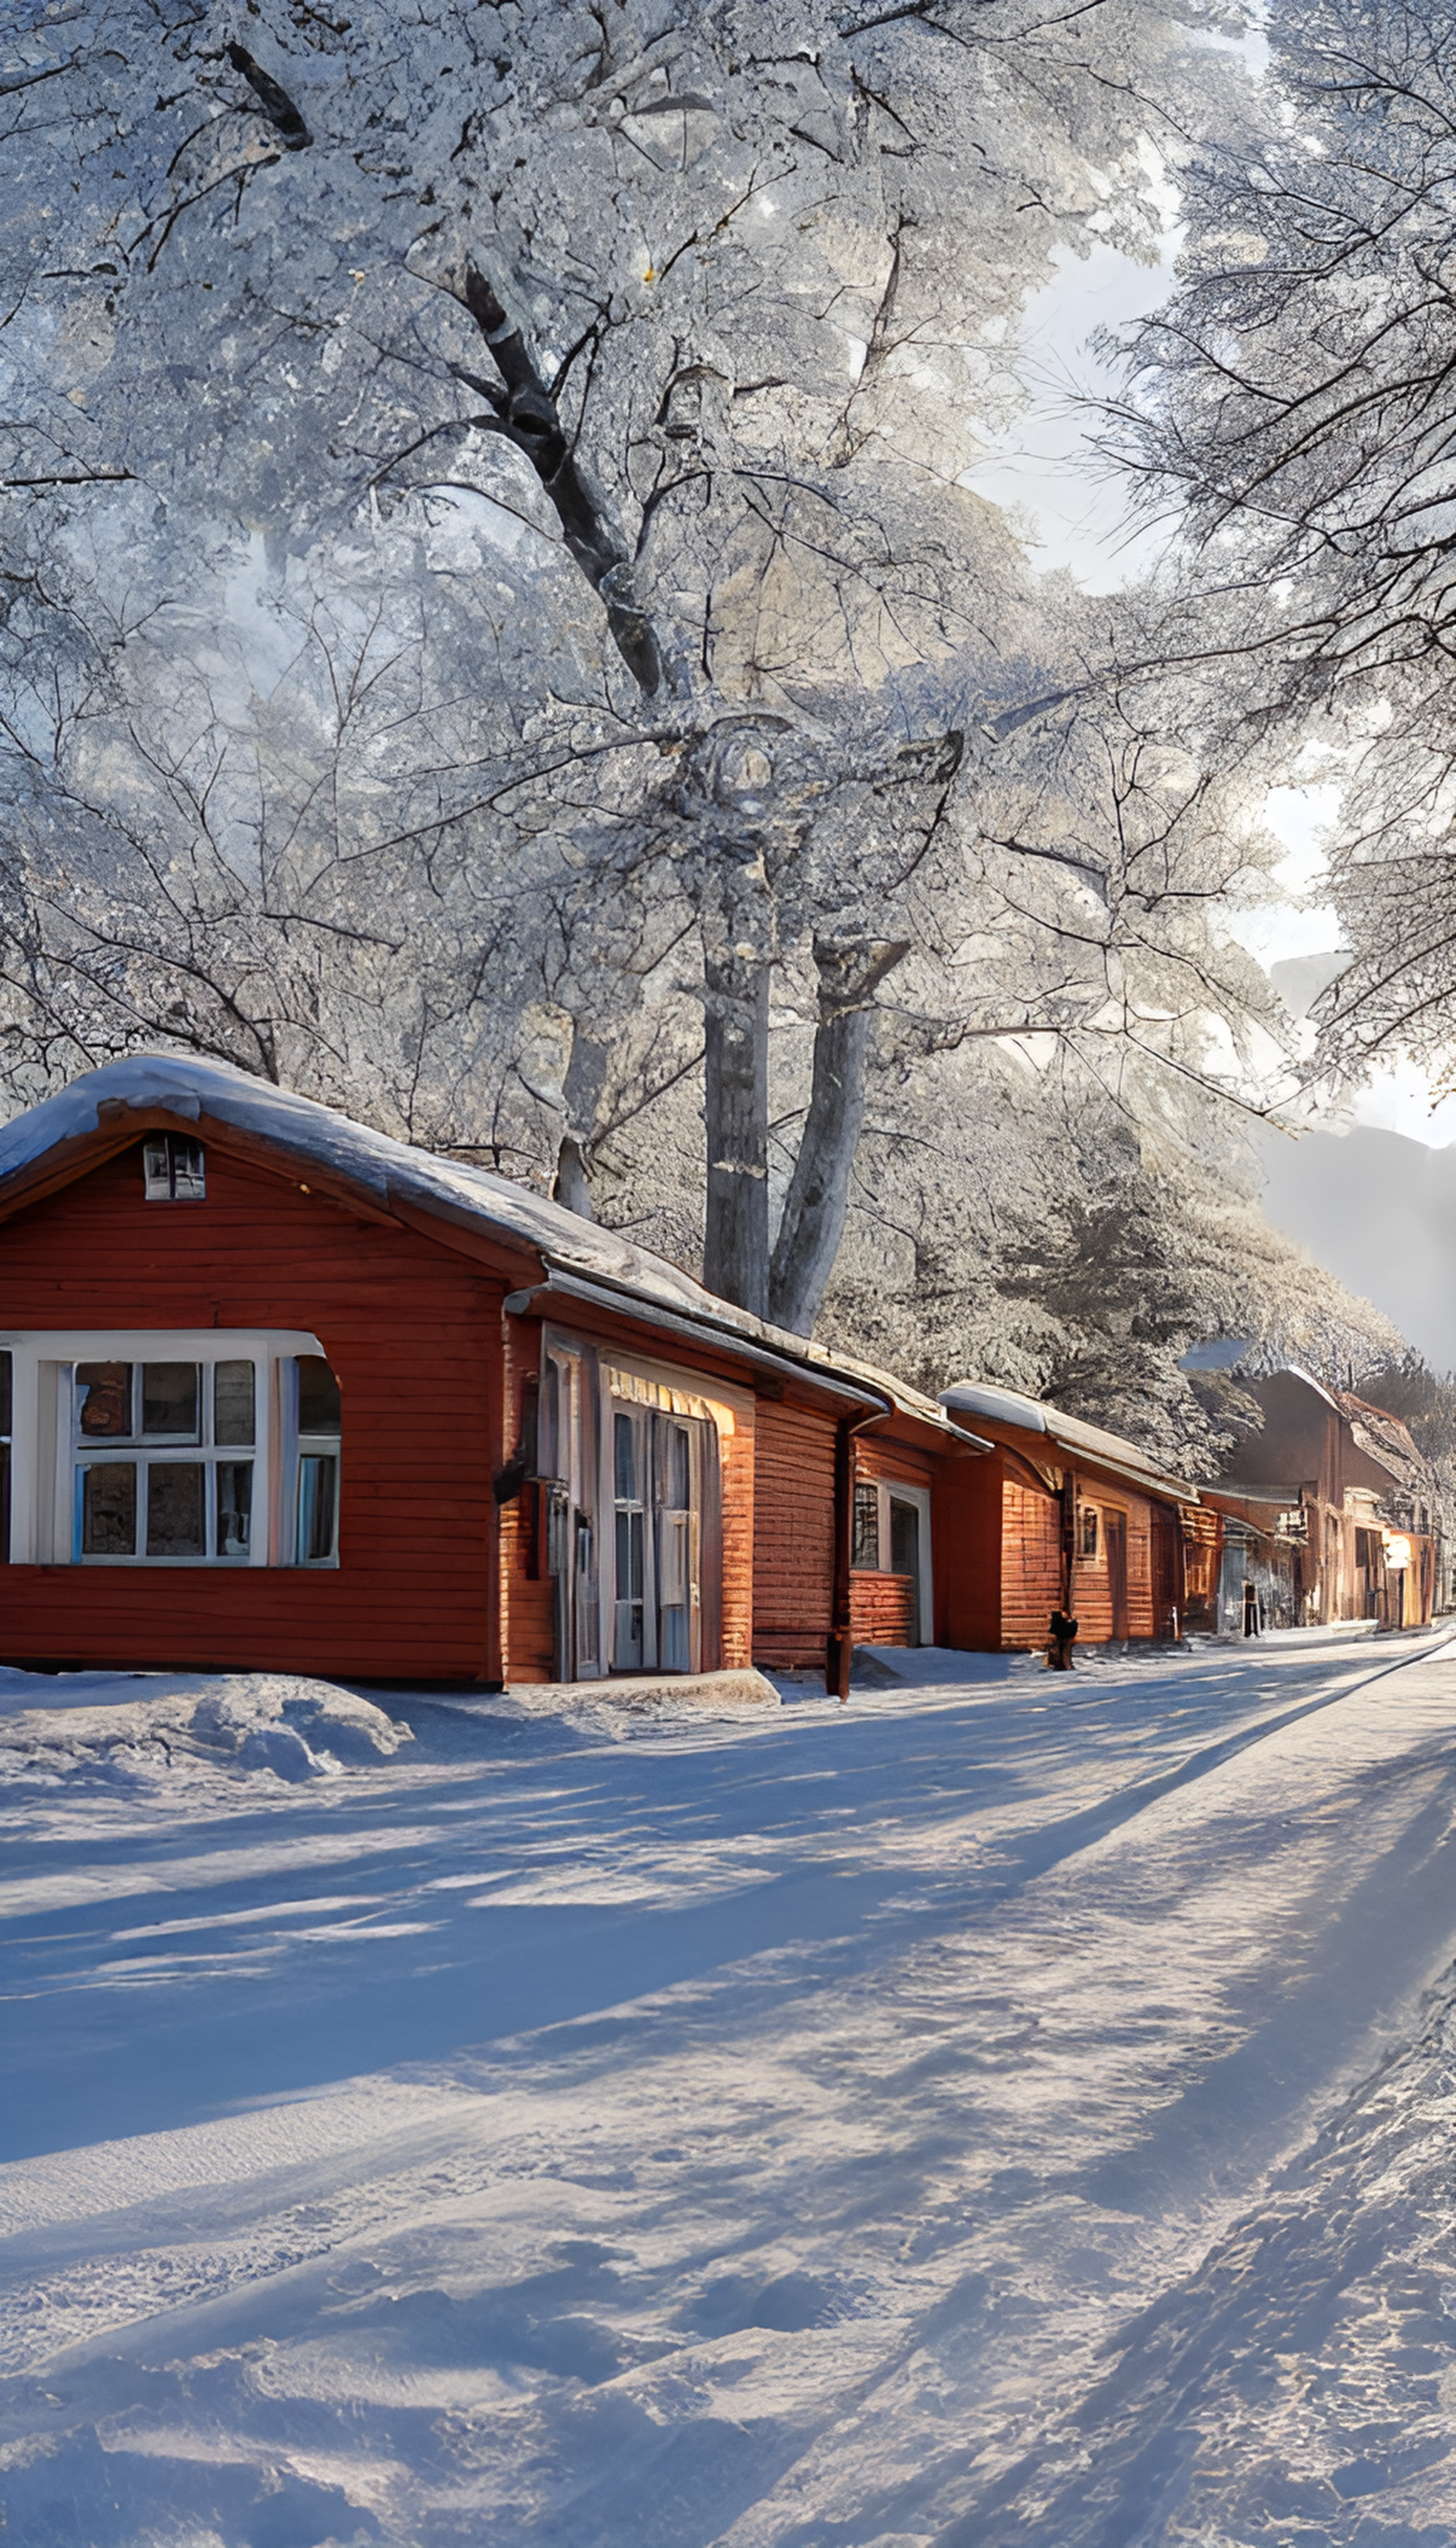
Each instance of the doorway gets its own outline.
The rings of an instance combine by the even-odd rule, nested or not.
[[[610,1404],[614,1572],[610,1670],[631,1673],[654,1669],[682,1673],[702,1669],[701,1524],[706,1471],[717,1455],[711,1426],[701,1419],[611,1399]]]
[[[922,1514],[919,1502],[890,1490],[888,1494],[890,1552],[890,1572],[897,1577],[910,1579],[911,1591],[908,1610],[909,1644],[918,1645],[924,1641],[922,1630],[922,1589],[923,1575],[921,1545]]]

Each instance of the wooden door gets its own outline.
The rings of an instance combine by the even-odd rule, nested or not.
[[[1111,1613],[1111,1634],[1114,1641],[1127,1641],[1130,1631],[1128,1573],[1128,1520],[1126,1510],[1108,1506],[1104,1515]]]

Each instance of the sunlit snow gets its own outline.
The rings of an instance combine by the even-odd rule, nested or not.
[[[349,1694],[313,1682],[5,1677],[10,2001],[3,2486],[11,2534],[32,2548],[572,2542],[574,2548],[891,2548],[1448,2541],[1456,2476],[1456,2262],[1450,2171],[1453,1736],[1449,1632],[1394,1640],[1353,1629],[1102,1664],[1052,1684],[1030,1659],[872,1655],[847,1709],[790,1681],[782,1707],[711,1714],[583,1693],[565,1714],[504,1697]],[[307,1769],[255,1744],[291,1731]]]

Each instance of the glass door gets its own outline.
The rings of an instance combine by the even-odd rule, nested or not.
[[[692,1669],[694,1520],[692,1487],[692,1440],[688,1421],[661,1413],[654,1418],[654,1463],[657,1556],[658,1662],[665,1670],[685,1671]]]
[[[644,1410],[614,1406],[612,1414],[615,1565],[612,1667],[618,1671],[638,1671],[657,1658],[648,1652],[646,1598],[648,1432]]]

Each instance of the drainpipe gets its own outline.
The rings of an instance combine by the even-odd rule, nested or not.
[[[1076,1472],[1069,1466],[1064,1472],[1061,1496],[1061,1604],[1064,1616],[1073,1616],[1074,1577],[1076,1550]]]
[[[852,1617],[852,1566],[855,1463],[854,1446],[857,1434],[882,1419],[889,1410],[883,1408],[839,1419],[836,1430],[834,1497],[834,1571],[832,1620],[826,1655],[826,1695],[837,1695],[842,1705],[848,1701],[853,1654]]]

